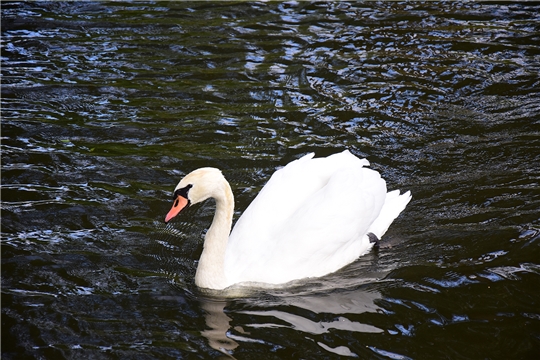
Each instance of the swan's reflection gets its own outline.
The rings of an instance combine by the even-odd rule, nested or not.
[[[210,346],[215,349],[225,354],[230,355],[233,350],[238,347],[238,343],[227,336],[227,333],[230,327],[230,322],[232,319],[225,314],[224,309],[228,301],[216,299],[208,299],[200,298],[202,308],[206,313],[205,318],[208,329],[204,330],[201,334],[207,339]]]
[[[231,318],[225,314],[224,309],[227,304],[227,300],[211,299],[200,299],[202,308],[206,311],[206,324],[209,328],[202,332],[211,347],[231,357],[233,350],[239,346],[239,342],[255,342],[264,341],[264,339],[251,339],[248,332],[241,331],[242,327],[261,328],[289,327],[298,331],[315,335],[326,333],[331,329],[367,333],[379,333],[384,331],[372,325],[350,320],[347,315],[351,314],[372,313],[379,309],[374,300],[382,298],[379,292],[357,289],[350,291],[345,291],[320,294],[298,295],[293,294],[274,296],[271,302],[266,297],[263,303],[259,297],[244,298],[236,301],[244,302],[247,308],[253,308],[257,310],[240,310],[237,314],[247,314],[253,316],[260,317],[261,322],[236,326],[231,332]],[[297,309],[307,310],[316,314],[321,314],[321,321],[315,321],[297,314]],[[319,343],[321,347],[328,351],[343,355],[354,354],[348,349],[333,349],[325,344]],[[332,317],[332,321],[323,321],[329,319],[322,314],[334,314],[342,316]],[[276,309],[284,309],[284,304],[290,312]],[[273,322],[272,317],[279,321]],[[234,313],[228,314],[234,317]],[[283,322],[291,325],[284,325]]]
[[[378,308],[374,303],[374,300],[380,298],[380,294],[375,292],[357,291],[316,295],[284,298],[286,304],[290,306],[297,307],[319,314],[327,313],[334,314],[343,314],[332,321],[321,321],[317,322],[295,314],[278,310],[273,310],[243,311],[242,313],[253,315],[258,315],[268,317],[274,317],[290,324],[294,329],[313,334],[322,334],[327,332],[331,329],[347,330],[350,331],[376,333],[384,331],[374,326],[349,320],[345,314],[358,314],[366,312],[376,312]],[[268,327],[285,326],[274,324],[253,324],[247,326],[260,327]]]

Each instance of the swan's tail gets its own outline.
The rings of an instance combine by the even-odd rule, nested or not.
[[[373,233],[380,240],[391,224],[405,208],[412,198],[410,191],[400,195],[399,190],[395,190],[387,193],[384,205],[381,210],[380,214],[372,224],[368,230],[368,232]]]

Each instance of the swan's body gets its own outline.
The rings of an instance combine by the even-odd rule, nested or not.
[[[175,190],[175,204],[165,219],[166,223],[191,203],[199,202],[211,197],[216,200],[216,211],[213,222],[206,235],[204,246],[195,277],[196,285],[203,288],[223,289],[237,283],[252,282],[272,284],[281,284],[298,279],[321,276],[334,272],[353,261],[371,249],[373,235],[380,239],[393,221],[411,200],[410,192],[400,195],[398,190],[387,193],[385,182],[376,171],[363,167],[370,165],[366,159],[360,159],[347,151],[324,158],[314,158],[312,153],[290,163],[275,173],[239,219],[231,233],[234,199],[230,186],[218,169],[210,168],[197,169],[180,181]]]

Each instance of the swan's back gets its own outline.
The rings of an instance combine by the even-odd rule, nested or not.
[[[276,171],[257,196],[248,207],[237,222],[233,230],[229,241],[231,245],[236,243],[239,236],[243,236],[254,231],[258,234],[265,233],[276,228],[276,224],[282,224],[287,219],[311,196],[326,185],[333,174],[340,169],[355,168],[361,168],[370,164],[367,160],[358,158],[347,151],[324,158],[313,158],[314,154],[310,153],[299,159],[291,162],[284,167]]]
[[[386,183],[377,172],[363,166],[369,166],[367,159],[360,159],[347,151],[324,158],[313,158],[313,154],[307,155],[276,171],[236,224],[230,236],[225,258],[225,274],[230,284],[249,281],[278,284],[301,278],[319,276],[333,272],[351,262],[371,248],[367,235],[372,225],[376,225],[375,234],[380,237],[410,199],[410,194],[390,193],[393,200],[392,206],[386,206]],[[385,207],[382,220],[377,221]]]

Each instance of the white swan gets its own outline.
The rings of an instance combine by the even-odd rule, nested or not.
[[[220,170],[213,168],[200,168],[186,175],[175,188],[173,207],[166,216],[165,223],[169,221],[190,205],[213,197],[216,202],[216,210],[213,221],[205,236],[204,248],[199,261],[195,277],[195,284],[202,288],[221,290],[238,283],[252,282],[271,284],[281,284],[298,279],[322,276],[336,271],[366,253],[385,232],[411,199],[410,191],[400,195],[399,190],[386,193],[386,183],[376,171],[363,167],[370,165],[366,159],[360,159],[346,151],[323,158],[313,158],[313,154],[309,154],[276,171],[231,230],[234,207],[234,198],[230,187]]]

